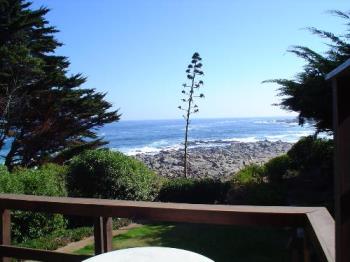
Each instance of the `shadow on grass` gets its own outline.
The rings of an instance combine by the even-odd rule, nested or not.
[[[254,227],[226,226],[191,224],[150,224],[135,228],[130,230],[113,238],[113,248],[116,249],[145,246],[160,246],[184,249],[199,253],[212,259],[217,262],[236,261],[267,261],[289,261],[289,252],[287,248],[290,232],[285,229]],[[75,253],[82,254],[93,254],[93,246],[89,245],[79,250]]]

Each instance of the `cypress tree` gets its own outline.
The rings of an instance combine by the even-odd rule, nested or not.
[[[281,101],[278,106],[289,111],[294,111],[298,113],[299,124],[302,125],[306,122],[312,123],[316,129],[316,133],[323,132],[333,133],[332,103],[332,92],[331,83],[325,80],[325,75],[350,58],[350,12],[346,13],[339,11],[331,11],[330,13],[335,15],[345,20],[348,28],[344,35],[339,35],[315,28],[308,28],[311,33],[329,41],[328,46],[329,48],[325,54],[321,54],[305,46],[294,46],[288,51],[296,55],[305,61],[304,69],[296,75],[295,79],[276,79],[265,81],[279,84],[279,92],[278,96],[282,97]]]
[[[30,8],[30,3],[23,0],[0,0],[0,150],[4,145],[4,141],[11,141],[11,147],[5,158],[5,164],[11,169],[14,165],[29,166],[35,166],[50,161],[61,163],[84,150],[99,147],[107,143],[96,135],[96,129],[107,123],[119,120],[120,116],[117,111],[110,110],[112,105],[105,100],[105,93],[100,93],[93,89],[80,87],[87,79],[81,74],[67,75],[69,64],[67,57],[56,55],[54,50],[62,45],[54,36],[59,31],[49,24],[45,17],[49,10],[43,7],[36,10]]]

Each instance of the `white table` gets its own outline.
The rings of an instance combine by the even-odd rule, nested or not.
[[[131,248],[118,250],[98,255],[83,261],[88,262],[215,262],[208,258],[196,253],[185,250],[173,248],[161,247],[140,247],[136,248]]]

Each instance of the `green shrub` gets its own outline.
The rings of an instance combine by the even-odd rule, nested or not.
[[[0,165],[0,192],[3,193],[18,193],[20,194],[24,192],[24,186],[18,179],[8,172],[6,166],[2,165]]]
[[[22,168],[17,168],[9,175],[16,177],[16,178],[22,186],[22,194],[40,195],[47,196],[67,196],[67,192],[64,177],[66,176],[67,168],[63,166],[59,166],[54,164],[47,164],[37,169],[31,168],[32,169]]]
[[[182,178],[176,178],[170,179],[164,183],[158,197],[158,200],[164,202],[192,203],[203,204],[208,204],[221,203],[225,202],[227,192],[229,188],[229,184],[222,182],[218,180],[210,179],[201,179],[201,180]]]
[[[80,227],[80,228],[60,230],[57,230],[47,235],[34,239],[28,240],[24,242],[19,244],[19,246],[29,248],[49,250],[55,250],[68,244],[72,242],[78,241],[93,234],[93,227]]]
[[[287,172],[287,171],[291,166],[291,160],[288,155],[284,154],[284,155],[279,156],[272,159],[265,163],[265,170],[266,174],[269,179],[270,182],[281,182],[283,178],[283,177]]]
[[[227,194],[227,203],[234,205],[286,205],[285,199],[286,199],[285,191],[282,186],[263,182],[261,183],[252,183],[241,185],[237,184],[233,184]]]
[[[37,169],[27,169],[23,168],[17,169],[10,173],[6,171],[4,173],[4,167],[0,173],[0,192],[3,193],[29,194],[33,195],[54,196],[66,196],[66,190],[63,182],[60,178],[62,177],[64,171],[64,167],[59,167],[55,165],[47,165]],[[66,222],[62,215],[26,212],[20,211],[12,211],[12,235],[14,242],[22,242],[31,239],[43,236],[51,232],[65,228]]]
[[[44,236],[35,239],[31,239],[21,243],[18,246],[37,249],[51,250],[55,250],[61,247],[63,247],[72,242],[79,241],[94,234],[93,227],[89,226],[90,227],[80,227],[76,228],[68,229],[57,230]],[[132,222],[128,219],[120,218],[122,219],[113,219],[113,230],[115,230],[128,225]]]
[[[283,190],[281,186],[276,186],[267,182],[264,178],[266,175],[266,170],[265,166],[261,166],[256,164],[252,164],[244,167],[244,168],[234,175],[230,182],[230,188],[227,193],[227,197],[226,200],[228,204],[261,205],[280,205],[284,204],[285,196]]]
[[[259,183],[262,181],[263,177],[265,174],[264,166],[261,166],[256,164],[252,164],[246,166],[235,174],[233,178],[233,182],[237,184]]]
[[[68,190],[71,196],[113,199],[136,200],[153,200],[157,195],[160,188],[161,180],[155,173],[150,170],[141,162],[131,157],[125,155],[119,152],[114,152],[107,150],[89,150],[80,155],[73,158],[70,164],[67,179]]]
[[[332,173],[333,161],[333,157],[334,145],[333,140],[326,139],[316,138],[312,136],[308,136],[301,139],[290,149],[288,153],[287,153],[291,160],[291,163],[294,169],[307,170],[317,167],[319,167]]]
[[[5,174],[9,173],[8,172],[7,167],[4,165],[0,164],[0,175]]]

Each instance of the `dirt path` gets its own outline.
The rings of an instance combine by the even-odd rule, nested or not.
[[[56,251],[66,253],[73,253],[73,252],[82,248],[88,245],[89,245],[93,244],[94,240],[93,236],[86,238],[79,241],[70,243],[67,245],[56,250]],[[133,223],[129,225],[121,228],[117,230],[113,230],[113,236],[115,236],[124,233],[130,229],[142,226],[139,224]]]

